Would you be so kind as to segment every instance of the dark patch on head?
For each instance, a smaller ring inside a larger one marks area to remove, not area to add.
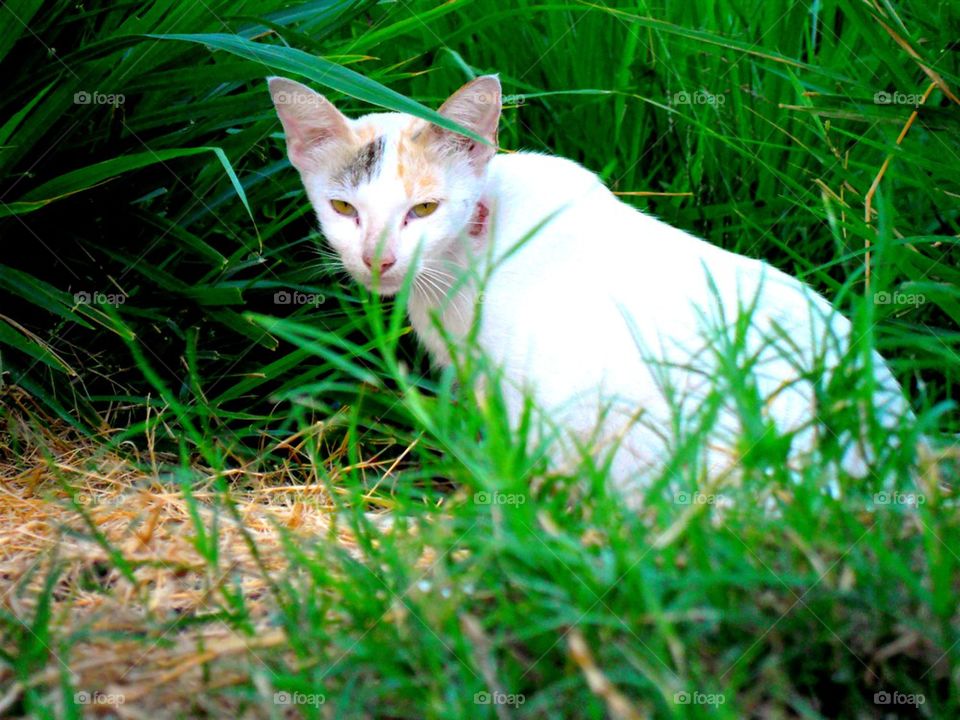
[[[335,175],[334,180],[348,187],[357,187],[363,182],[371,180],[379,171],[382,163],[386,142],[386,138],[381,136],[364,145],[354,157]]]

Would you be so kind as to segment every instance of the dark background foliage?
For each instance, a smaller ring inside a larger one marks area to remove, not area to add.
[[[626,198],[725,247],[763,258],[809,281],[836,300],[841,285],[863,294],[864,245],[880,232],[890,240],[872,259],[873,289],[924,295],[925,304],[877,306],[879,341],[920,403],[956,396],[958,179],[957,105],[939,88],[933,90],[901,146],[894,144],[914,105],[875,103],[875,93],[920,96],[934,74],[947,89],[957,73],[957,15],[945,1],[901,10],[904,26],[856,1],[784,8],[763,3],[668,3],[655,12],[573,4],[568,6],[319,2],[285,6],[269,3],[125,4],[22,1],[4,4],[2,126],[0,231],[7,249],[0,272],[3,379],[34,392],[59,414],[94,424],[109,411],[112,424],[131,425],[158,393],[130,354],[127,332],[163,382],[216,424],[242,414],[234,429],[252,435],[269,426],[270,397],[308,381],[328,380],[337,370],[288,362],[292,348],[243,316],[247,310],[280,315],[296,310],[326,327],[349,333],[354,290],[338,276],[317,268],[319,239],[296,175],[289,167],[262,78],[280,71],[262,61],[197,43],[156,37],[176,33],[234,33],[279,47],[290,46],[323,56],[434,107],[474,72],[500,72],[507,96],[501,145],[568,155],[601,173],[616,191],[682,193],[680,197]],[[874,204],[887,214],[864,224],[864,197],[888,153],[893,158]],[[285,290],[322,294],[324,302],[308,309],[277,306],[273,293]],[[122,297],[115,310],[75,302],[75,292]],[[320,84],[347,113],[365,113],[371,106]],[[333,405],[356,392],[343,386],[323,397]],[[178,156],[202,147],[222,149],[222,162],[210,151]],[[912,60],[897,40],[914,47],[920,58]],[[234,171],[250,210],[229,175]]]

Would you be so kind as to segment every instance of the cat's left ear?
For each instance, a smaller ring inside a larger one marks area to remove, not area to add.
[[[453,94],[439,109],[439,113],[468,129],[487,140],[489,144],[480,143],[470,138],[442,129],[435,125],[431,125],[432,132],[442,141],[467,154],[479,174],[496,152],[499,121],[502,107],[501,86],[498,76],[488,75],[479,77],[467,83]]]
[[[285,132],[289,159],[300,172],[316,172],[322,165],[322,151],[333,143],[351,143],[353,136],[348,119],[320,94],[300,83],[281,77],[269,77],[268,81],[270,93]]]

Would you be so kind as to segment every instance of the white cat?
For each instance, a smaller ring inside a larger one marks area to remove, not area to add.
[[[439,112],[490,142],[485,145],[406,114],[377,113],[350,120],[319,94],[289,79],[270,78],[270,91],[286,134],[289,158],[300,174],[325,236],[355,280],[386,295],[398,292],[408,271],[414,276],[408,311],[414,330],[439,365],[449,364],[477,319],[476,343],[502,372],[502,390],[514,422],[521,412],[524,392],[530,392],[544,420],[563,430],[552,456],[556,466],[576,459],[575,444],[589,444],[597,455],[611,451],[613,481],[625,493],[656,474],[675,448],[713,408],[716,412],[701,455],[702,469],[715,476],[735,467],[742,451],[742,394],[756,392],[763,401],[761,428],[794,434],[787,458],[791,463],[814,449],[825,430],[817,423],[813,384],[822,380],[820,368],[833,366],[850,343],[851,324],[809,287],[760,261],[730,253],[642,213],[617,199],[595,175],[569,159],[529,153],[495,154],[501,105],[500,82],[494,75],[469,82],[446,101]],[[871,357],[878,414],[889,427],[910,413],[898,385],[881,357]],[[754,361],[748,386],[717,387],[724,363],[748,361]],[[842,464],[849,473],[863,475],[872,450],[843,437],[851,448]],[[735,353],[738,315],[746,308],[751,320]],[[478,303],[478,278],[486,279]]]

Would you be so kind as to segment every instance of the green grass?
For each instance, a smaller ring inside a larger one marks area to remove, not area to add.
[[[500,137],[503,148],[553,152],[582,162],[620,192],[679,193],[675,196],[627,196],[638,206],[727,248],[766,260],[815,286],[856,322],[863,354],[875,346],[889,359],[922,419],[900,435],[960,433],[960,253],[960,109],[959,8],[955,2],[897,3],[830,0],[791,4],[732,0],[646,3],[342,2],[61,3],[20,0],[0,5],[0,61],[8,79],[0,101],[0,381],[27,389],[47,411],[87,432],[109,422],[113,449],[152,438],[184,467],[275,469],[336,484],[337,521],[355,531],[365,556],[359,561],[325,538],[288,544],[288,565],[268,595],[274,623],[288,632],[290,655],[262,652],[248,682],[225,691],[267,714],[280,715],[265,689],[325,695],[324,709],[298,705],[304,716],[369,717],[616,717],[616,701],[583,668],[594,667],[645,717],[881,717],[874,693],[923,694],[922,707],[895,706],[899,716],[955,717],[958,713],[960,520],[950,500],[928,476],[918,488],[906,470],[908,450],[883,456],[867,483],[846,483],[837,499],[822,493],[822,473],[844,450],[830,446],[800,485],[785,476],[771,442],[748,454],[739,487],[699,488],[733,503],[680,503],[664,481],[652,482],[641,513],[628,513],[595,467],[530,488],[542,469],[541,450],[508,428],[497,398],[482,406],[455,390],[485,368],[433,373],[397,306],[380,302],[318,265],[319,239],[296,173],[288,165],[264,77],[292,74],[322,90],[349,114],[380,106],[425,114],[475,73],[499,72],[508,101]],[[23,681],[84,635],[58,635],[48,581],[32,614],[0,611],[0,659]],[[252,635],[244,595],[221,588],[213,596],[219,615],[241,634]],[[197,541],[215,578],[223,573],[212,527],[196,515]],[[865,387],[852,366],[823,396],[839,405]],[[402,531],[383,539],[363,512],[389,507]],[[495,690],[525,698],[518,708],[474,704],[474,694]],[[362,461],[396,458],[413,446],[386,485]],[[19,710],[41,716],[58,712],[37,689],[21,698]],[[922,505],[882,501],[889,476],[903,493],[923,493]],[[277,304],[275,292],[321,295],[322,302],[304,306]],[[21,434],[9,409],[2,438],[12,458]],[[678,703],[683,692],[723,695],[718,705]],[[901,143],[900,134],[933,77],[937,84]],[[305,430],[303,452],[293,458],[277,444]],[[717,380],[718,393],[738,388],[735,366]],[[888,157],[868,220],[865,199]],[[695,494],[697,481],[678,471],[673,479]],[[218,485],[223,513],[231,487]],[[416,566],[427,547],[436,561]],[[154,631],[172,619],[150,618]],[[76,691],[64,676],[63,698]]]

